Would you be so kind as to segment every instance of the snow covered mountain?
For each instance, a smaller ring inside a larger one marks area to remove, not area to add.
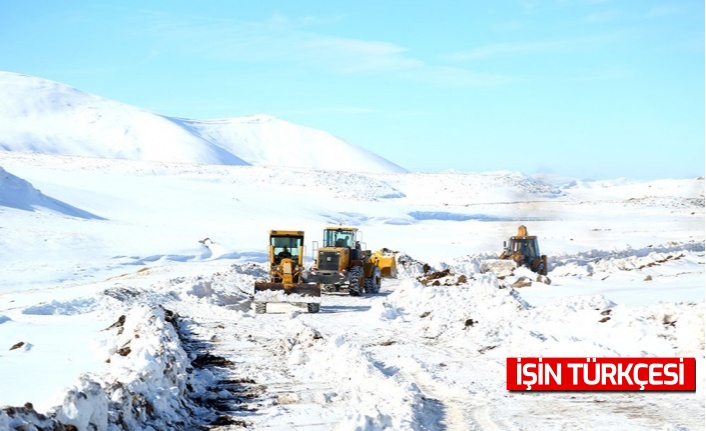
[[[0,149],[4,150],[131,160],[227,165],[282,166],[335,170],[385,173],[406,172],[403,168],[369,151],[346,142],[326,132],[297,125],[270,116],[254,116],[202,121],[167,117],[136,107],[99,97],[65,85],[35,77],[0,71]]]

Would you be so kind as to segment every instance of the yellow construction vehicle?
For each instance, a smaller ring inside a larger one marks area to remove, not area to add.
[[[269,235],[269,280],[265,282],[256,282],[254,300],[256,313],[261,314],[266,312],[268,302],[284,302],[298,304],[306,303],[308,311],[316,314],[320,308],[321,287],[316,283],[304,280],[304,231],[270,230]]]
[[[333,226],[324,228],[322,245],[319,249],[315,242],[315,263],[308,275],[308,279],[321,284],[324,291],[346,291],[353,296],[359,296],[364,293],[379,293],[382,277],[380,268],[371,260],[371,251],[362,249],[360,240],[361,234],[356,227]]]
[[[540,254],[537,237],[528,235],[526,226],[520,225],[516,236],[511,236],[509,240],[504,242],[503,250],[498,259],[485,260],[481,261],[480,268],[481,273],[488,272],[492,272],[498,275],[509,275],[516,267],[524,266],[536,273],[543,275],[547,275],[548,269],[547,256]]]
[[[387,278],[397,278],[397,273],[396,258],[397,252],[390,250],[384,247],[383,249],[372,252],[371,256],[371,260],[380,270],[382,277]]]

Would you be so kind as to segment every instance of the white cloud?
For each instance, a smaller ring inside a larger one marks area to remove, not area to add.
[[[660,5],[654,7],[649,11],[647,17],[651,18],[674,15],[680,13],[680,8],[674,5]]]
[[[423,62],[408,56],[406,49],[392,43],[335,37],[311,33],[295,33],[291,35],[294,39],[292,46],[296,51],[310,62],[328,66],[340,71],[349,73],[354,72],[383,72],[387,73],[418,68],[424,66]]]
[[[277,14],[265,23],[257,23],[232,20],[218,20],[159,14],[154,14],[149,18],[156,23],[145,30],[157,42],[159,52],[171,52],[177,55],[229,63],[275,63],[290,64],[294,67],[308,67],[339,74],[385,75],[437,85],[452,86],[465,86],[492,85],[507,82],[507,77],[476,73],[460,68],[452,68],[436,65],[415,57],[407,48],[391,42],[340,37],[309,31],[307,23],[316,22],[316,17],[307,17],[302,20],[291,20],[284,16]]]
[[[339,107],[335,107],[330,109],[330,111],[338,113],[353,114],[363,114],[376,113],[380,113],[379,109],[359,107],[349,106],[343,106]]]
[[[460,51],[445,55],[444,58],[453,61],[459,61],[476,60],[494,57],[531,54],[545,52],[551,52],[568,48],[571,44],[571,41],[566,40],[562,41],[548,41],[526,42],[502,43],[491,44],[470,50],[466,51]]]
[[[505,43],[495,43],[468,50],[455,52],[443,55],[442,58],[446,60],[459,62],[464,61],[489,59],[490,58],[560,52],[570,50],[575,50],[581,47],[589,46],[593,44],[610,42],[621,36],[622,33],[616,32],[579,38],[573,38],[549,40],[509,42]]]
[[[620,14],[615,10],[606,10],[602,11],[594,12],[587,16],[587,21],[591,23],[602,23],[612,21],[618,18]]]

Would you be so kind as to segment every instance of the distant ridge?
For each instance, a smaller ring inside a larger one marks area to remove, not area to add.
[[[274,117],[261,115],[210,120],[199,120],[168,117],[139,108],[93,95],[63,84],[35,77],[0,71],[0,150],[135,160],[227,165],[284,166],[331,170],[384,173],[400,173],[406,170],[369,151],[351,144],[326,132],[290,123]]]
[[[103,219],[100,217],[58,200],[45,195],[28,182],[8,172],[0,166],[0,207],[5,207],[14,208],[27,211],[34,211],[38,208],[45,208],[63,214],[74,217],[88,219]]]

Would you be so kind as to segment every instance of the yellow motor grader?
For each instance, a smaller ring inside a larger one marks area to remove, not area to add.
[[[500,276],[509,275],[518,267],[524,266],[536,273],[546,276],[548,271],[547,256],[540,254],[537,237],[528,235],[527,229],[524,225],[520,225],[518,229],[517,235],[510,237],[509,241],[505,241],[503,250],[498,259],[482,260],[480,266],[480,273],[492,272]]]
[[[324,291],[333,292],[346,291],[352,296],[359,296],[365,293],[379,293],[383,272],[380,266],[384,268],[387,276],[396,276],[395,258],[394,254],[378,252],[374,259],[370,250],[363,250],[361,244],[361,233],[356,227],[330,226],[324,229],[322,246],[318,248],[318,243],[313,243],[316,253],[314,258],[315,262],[308,275],[308,279],[321,284]]]
[[[304,231],[276,230],[269,230],[269,280],[265,282],[256,282],[254,288],[255,292],[254,299],[256,313],[261,314],[266,312],[268,302],[284,302],[296,304],[306,303],[308,312],[313,313],[319,312],[320,306],[321,288],[317,283],[304,280]]]

